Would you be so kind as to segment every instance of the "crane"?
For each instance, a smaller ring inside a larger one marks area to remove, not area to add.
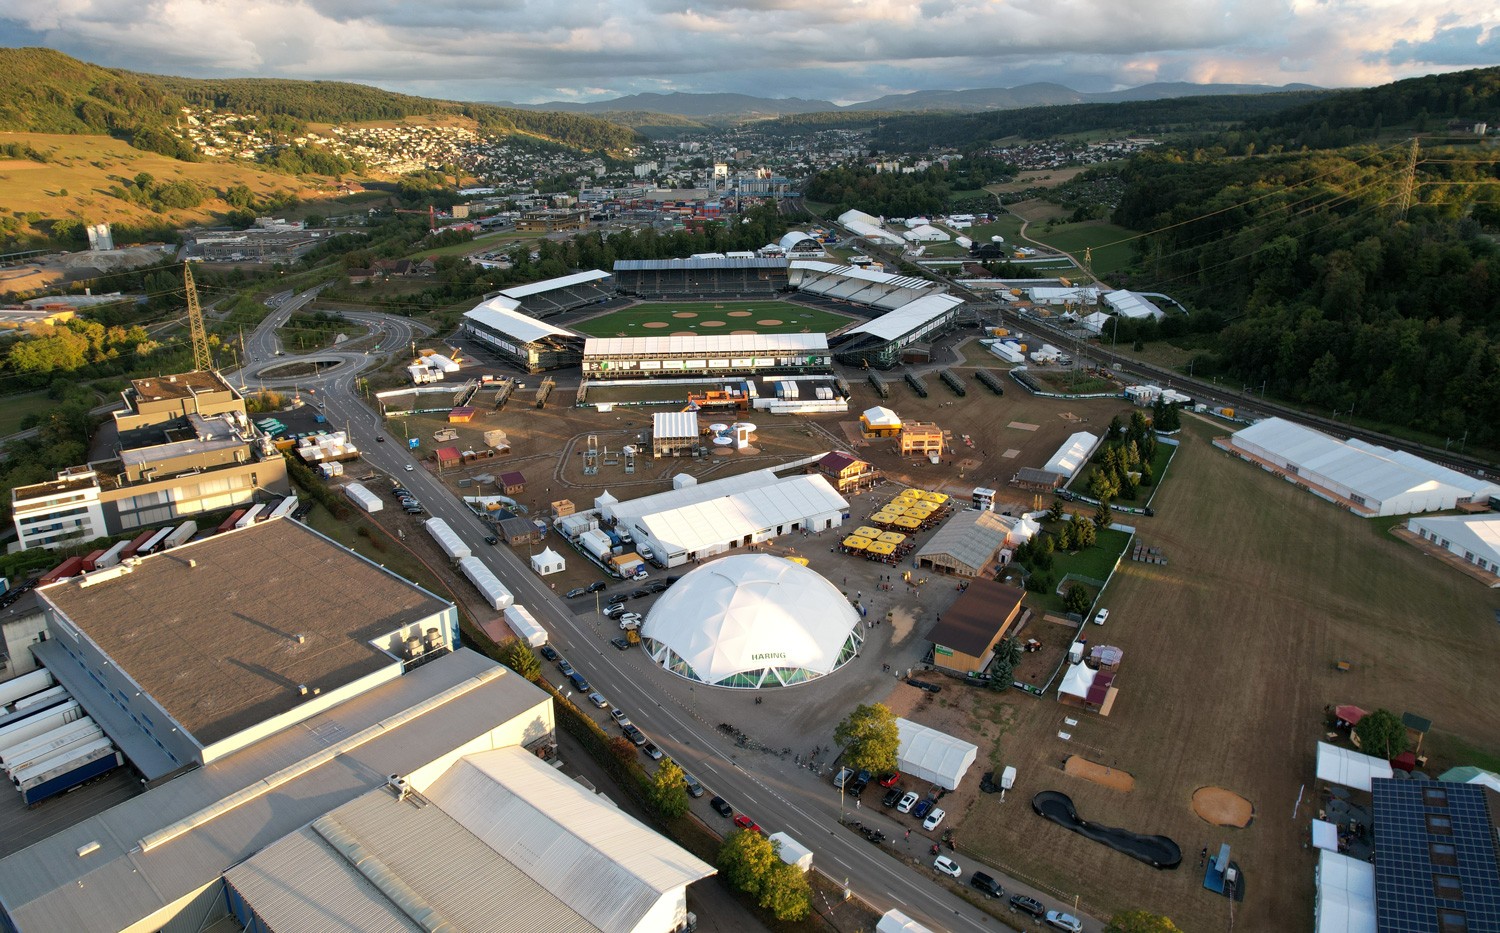
[[[429,228],[430,232],[436,232],[436,213],[434,205],[430,205],[424,210],[403,209],[397,208],[392,211],[397,214],[426,214],[429,219]]]

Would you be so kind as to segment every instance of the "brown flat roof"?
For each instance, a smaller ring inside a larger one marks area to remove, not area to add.
[[[174,398],[188,398],[194,393],[225,391],[231,391],[231,387],[216,373],[208,371],[195,371],[191,372],[132,380],[132,386],[138,398],[147,401],[153,401]]]
[[[974,657],[981,657],[989,646],[1014,618],[1024,598],[1024,590],[985,579],[975,579],[948,609],[943,610],[942,618],[929,633],[928,638],[934,643]]]
[[[393,658],[368,643],[370,639],[439,612],[450,604],[369,562],[291,519],[277,519],[205,539],[142,559],[132,572],[85,588],[73,582],[46,588],[43,593],[203,745],[210,744],[300,705],[299,684],[326,692],[394,663]]]

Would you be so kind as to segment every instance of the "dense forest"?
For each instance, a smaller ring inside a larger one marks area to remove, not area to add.
[[[1014,167],[990,156],[971,154],[948,165],[934,164],[925,170],[916,172],[880,172],[864,167],[840,167],[819,172],[809,180],[804,192],[809,199],[834,205],[830,213],[835,216],[851,208],[878,216],[907,217],[939,213],[947,209],[954,191],[975,189],[1013,177],[1016,171]]]
[[[1189,97],[1134,102],[1058,105],[960,115],[942,114],[891,117],[884,120],[872,135],[872,149],[888,152],[924,152],[936,147],[966,149],[988,145],[991,141],[1004,138],[1045,139],[1065,134],[1105,130],[1144,134],[1220,129],[1261,115],[1278,113],[1292,106],[1325,98],[1333,91],[1298,91],[1269,94]]]
[[[638,142],[638,136],[627,127],[582,114],[544,112],[412,97],[357,84],[269,79],[226,79],[206,80],[148,75],[98,67],[46,48],[0,49],[0,71],[8,79],[0,84],[0,131],[111,135],[129,141],[133,146],[188,160],[196,158],[191,146],[170,132],[183,105],[260,115],[279,132],[293,134],[310,122],[357,122],[433,114],[449,114],[474,119],[483,132],[545,139],[584,150],[617,150]]]

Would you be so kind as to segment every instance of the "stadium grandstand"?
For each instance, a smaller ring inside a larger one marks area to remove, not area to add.
[[[904,351],[912,345],[928,341],[954,328],[963,299],[944,293],[935,293],[910,301],[896,309],[844,332],[835,339],[834,356],[844,364],[885,369],[900,363]]]
[[[582,366],[584,378],[601,379],[684,378],[699,376],[720,378],[731,376],[819,373],[827,372],[831,364],[827,336],[823,334],[767,334],[731,335],[694,335],[614,338],[588,338],[583,345]]]
[[[509,300],[511,309],[536,318],[544,318],[557,314],[607,302],[615,297],[610,274],[598,269],[511,287],[499,292],[498,297]]]
[[[463,327],[466,334],[507,361],[531,373],[578,365],[582,357],[584,338],[574,332],[542,322],[517,309],[517,299],[500,296],[484,302],[464,314]]]
[[[700,299],[770,297],[788,288],[788,272],[786,259],[733,257],[653,260],[619,260],[613,266],[615,286],[623,293],[646,299]]]
[[[879,310],[889,311],[903,306],[919,298],[938,292],[941,286],[922,278],[891,274],[853,266],[814,261],[795,261],[790,264],[789,284],[800,293],[863,305]]]

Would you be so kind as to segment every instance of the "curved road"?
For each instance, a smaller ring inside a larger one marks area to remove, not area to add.
[[[784,831],[814,851],[816,864],[829,876],[847,879],[848,885],[881,911],[895,907],[935,929],[976,933],[998,928],[996,920],[943,887],[930,869],[913,870],[839,824],[841,803],[826,779],[775,756],[746,752],[693,714],[692,687],[658,668],[641,650],[619,651],[609,644],[618,627],[590,607],[565,602],[507,547],[492,547],[484,540],[492,531],[400,444],[374,442],[387,431],[383,422],[359,399],[354,382],[367,357],[365,353],[308,353],[308,358],[342,358],[341,365],[324,373],[295,380],[298,385],[316,390],[329,421],[349,429],[368,466],[398,479],[419,498],[432,516],[443,518],[549,632],[551,642],[599,691],[627,713],[666,753],[742,812],[751,814],[767,832]],[[386,329],[392,349],[404,346],[414,322],[386,314],[347,315]],[[1055,909],[1071,910],[1071,906],[1010,880],[991,868],[1009,893],[1028,893]],[[256,348],[274,347],[274,330],[284,315],[270,315],[253,336]],[[886,833],[895,842],[901,829],[876,806],[859,814],[873,825],[889,822]],[[707,796],[692,803],[710,826],[727,825],[707,808]],[[960,852],[955,855],[967,875],[980,865]],[[246,368],[249,379],[270,365],[265,357]],[[1083,916],[1088,933],[1102,932],[1102,922]],[[544,662],[544,676],[564,679]],[[278,365],[298,358],[271,356]],[[931,862],[924,852],[918,859],[923,865]],[[753,761],[753,771],[740,761]]]

